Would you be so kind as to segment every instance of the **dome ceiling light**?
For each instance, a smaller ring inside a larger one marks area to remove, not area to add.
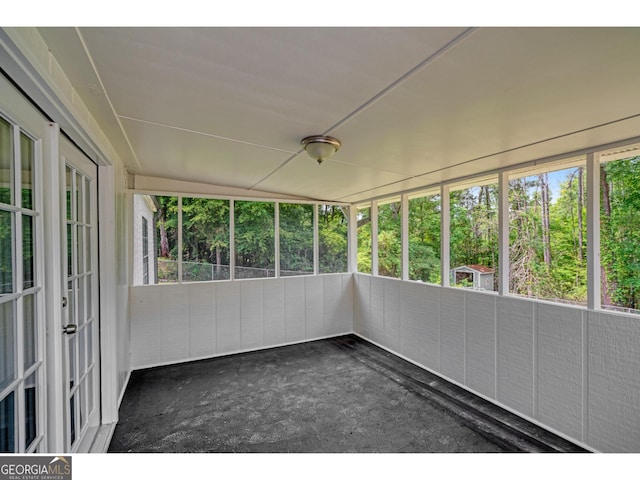
[[[307,154],[319,164],[333,156],[338,151],[341,146],[341,142],[333,137],[322,135],[314,135],[303,138],[301,142]]]

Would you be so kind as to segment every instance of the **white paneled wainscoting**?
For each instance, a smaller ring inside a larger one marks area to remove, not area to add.
[[[632,316],[475,291],[360,274],[346,274],[130,287],[132,368],[136,369],[188,361],[306,341],[349,333],[354,333],[505,408],[593,451],[612,452],[640,452],[640,320]]]
[[[336,336],[353,332],[353,274],[328,275],[230,281],[174,284],[130,287],[132,369],[138,369],[182,362]]]
[[[354,274],[354,329],[356,334],[499,405],[591,450],[606,452],[640,452],[640,319],[627,315],[591,311],[581,308],[455,288],[451,288],[359,274]]]

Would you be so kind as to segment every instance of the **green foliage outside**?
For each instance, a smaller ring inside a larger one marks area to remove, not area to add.
[[[441,232],[440,222],[441,212],[440,195],[432,195],[409,200],[409,279],[438,284],[441,280],[440,262]]]
[[[576,167],[558,171],[509,180],[509,292],[518,295],[581,304],[586,304],[587,231],[586,208],[586,167]],[[601,261],[602,303],[606,306],[637,309],[640,300],[640,200],[640,156],[601,164]],[[498,192],[497,183],[450,192],[450,267],[475,264],[495,269],[494,290],[498,283]],[[183,260],[218,265],[229,265],[229,201],[185,198],[183,202]],[[412,198],[409,202],[409,279],[433,283],[440,283],[440,195]],[[269,202],[237,201],[235,205],[236,266],[274,270],[274,204]],[[310,205],[280,204],[280,269],[297,274],[311,273],[313,269],[313,209]],[[347,271],[347,218],[340,206],[320,205],[318,218],[320,273]],[[401,214],[399,201],[378,206],[379,275],[399,277],[401,273]],[[157,197],[161,207],[157,215],[159,257],[177,260],[177,197]],[[371,208],[359,208],[357,215],[358,271],[371,274]],[[177,271],[166,273],[177,281]],[[557,184],[551,185],[551,175]]]
[[[450,192],[450,268],[466,265],[479,265],[494,269],[496,273],[494,277],[494,290],[497,289],[498,247],[498,191],[497,184],[492,184]]]
[[[603,304],[616,305],[622,307],[634,309],[640,308],[640,156],[607,163],[601,166],[601,260],[602,294]]]
[[[280,233],[280,267],[282,276],[312,274],[314,270],[313,230],[314,206],[309,204],[299,204],[281,203],[279,219]]]
[[[346,272],[348,269],[348,214],[343,207],[332,205],[319,205],[318,216],[319,252],[319,273],[329,273]]]
[[[230,202],[226,200],[183,197],[182,202],[182,280],[186,282],[228,279],[230,275]],[[236,278],[270,277],[275,275],[275,206],[274,202],[236,201],[234,205]],[[280,230],[280,267],[282,276],[313,274],[313,237],[314,207],[310,204],[281,203],[279,212]],[[320,205],[318,218],[319,248],[319,273],[343,272],[347,270],[347,218],[340,206]],[[155,216],[159,283],[176,282],[178,278],[178,197],[156,196],[159,208]]]
[[[371,207],[365,207],[367,208],[358,209],[357,216],[357,260],[358,264],[357,271],[363,273],[372,273],[371,248],[372,243],[371,230]]]

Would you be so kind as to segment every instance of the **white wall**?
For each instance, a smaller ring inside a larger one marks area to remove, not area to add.
[[[149,206],[144,195],[133,195],[133,206],[132,210],[133,216],[132,221],[133,237],[132,252],[132,285],[142,285],[144,273],[143,270],[143,232],[142,217],[146,218],[147,222],[147,237],[149,259],[148,272],[149,283],[154,283],[155,275],[155,265],[154,256],[155,242],[154,213]]]
[[[351,273],[327,275],[182,284],[138,286],[130,287],[131,338],[132,368],[136,369],[288,344],[349,333],[353,332],[353,281]]]
[[[131,370],[129,299],[129,262],[129,241],[131,237],[129,217],[132,213],[131,198],[127,190],[127,173],[122,163],[118,161],[115,166],[115,199],[116,277],[115,299],[116,305],[115,319],[116,325],[117,351],[117,399],[121,400],[125,390]]]
[[[468,290],[442,287],[393,279],[354,274],[354,329],[356,333],[406,358],[562,435],[594,450],[608,452],[640,452],[640,321],[634,317],[617,314],[589,312],[585,309]]]

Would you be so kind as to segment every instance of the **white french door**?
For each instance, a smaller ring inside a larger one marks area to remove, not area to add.
[[[64,164],[64,186],[65,200],[62,215],[62,240],[65,252],[62,263],[63,283],[65,292],[63,300],[63,353],[65,361],[64,373],[65,451],[88,451],[99,424],[99,346],[97,232],[97,166],[65,139],[60,140],[61,160]]]
[[[0,77],[0,98],[4,101],[0,106],[0,453],[40,452],[45,450],[46,418],[46,372],[44,356],[45,313],[43,308],[42,207],[42,184],[41,171],[43,120],[23,100],[6,97],[11,91],[5,80]]]

